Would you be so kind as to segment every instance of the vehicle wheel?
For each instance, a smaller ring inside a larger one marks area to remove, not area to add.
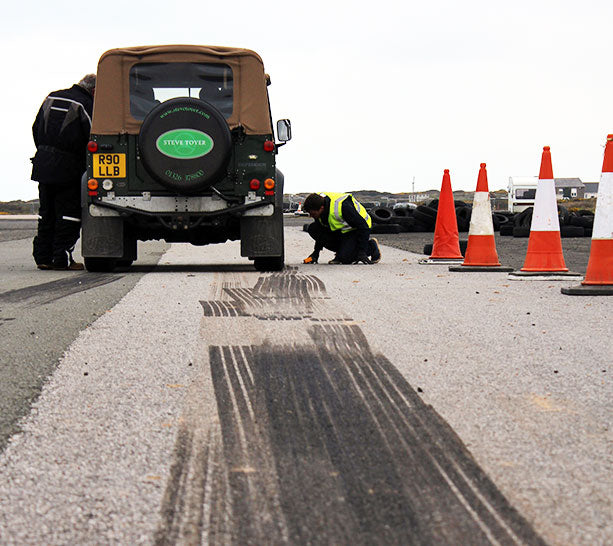
[[[466,251],[468,241],[466,240],[459,240],[459,245],[461,254],[464,256]],[[423,254],[430,255],[432,254],[433,247],[433,243],[427,243],[426,245],[425,243],[423,250]]]
[[[87,271],[92,272],[112,272],[115,268],[118,261],[114,258],[86,257],[85,257],[84,260],[84,264]]]
[[[394,215],[394,213],[392,209],[385,207],[375,207],[368,213],[371,217],[374,224],[382,224],[389,223]]]
[[[406,217],[399,217],[394,220],[400,227],[402,232],[412,232],[415,225],[415,220],[411,215]]]
[[[520,213],[516,214],[514,220],[514,225],[517,227],[525,227],[530,228],[532,219],[533,211],[533,207],[529,207]]]
[[[530,227],[522,226],[515,226],[512,233],[513,237],[518,238],[522,238],[529,237],[530,233]]]
[[[268,271],[279,271],[283,270],[284,266],[284,256],[280,256],[278,257],[262,257],[254,259],[254,266],[257,271],[265,272]]]
[[[459,232],[465,232],[469,230],[470,224],[470,220],[472,213],[472,208],[465,206],[455,207],[457,226]]]
[[[574,226],[579,226],[585,228],[589,228],[593,227],[594,220],[594,216],[582,215],[576,215],[572,214],[569,219],[568,224]]]
[[[562,238],[583,237],[585,232],[584,228],[580,226],[568,225],[561,225],[560,228],[560,234]]]
[[[560,226],[566,225],[569,223],[570,215],[569,211],[563,206],[562,205],[558,205],[558,212],[559,222]]]
[[[411,231],[416,232],[421,232],[423,233],[428,232],[432,232],[433,230],[433,226],[430,226],[420,221],[416,218]]]
[[[202,100],[191,98],[176,98],[164,102],[154,108],[145,118],[141,127],[138,141],[143,165],[152,177],[167,188],[180,193],[188,194],[210,186],[225,176],[231,153],[231,137],[229,128],[223,115],[217,108]]]
[[[376,234],[392,234],[401,232],[401,228],[399,224],[374,224],[371,229],[371,233]]]
[[[431,225],[434,226],[436,221],[437,211],[429,206],[420,205],[415,209],[414,214],[415,219],[429,226]]]
[[[505,225],[501,225],[500,228],[499,232],[500,236],[512,236],[514,227],[511,225],[507,224]]]

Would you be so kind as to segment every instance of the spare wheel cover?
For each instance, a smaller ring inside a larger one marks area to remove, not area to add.
[[[163,102],[152,110],[143,121],[139,136],[139,146],[142,163],[151,176],[163,185],[180,193],[189,193],[207,187],[221,179],[225,175],[231,152],[231,136],[226,120],[219,110],[205,101],[192,98],[176,98]]]

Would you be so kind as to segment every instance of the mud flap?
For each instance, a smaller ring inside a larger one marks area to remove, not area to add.
[[[124,251],[124,232],[123,219],[115,216],[111,217],[93,217],[89,211],[87,180],[87,172],[82,174],[81,183],[81,208],[82,212],[81,225],[81,251],[83,257],[102,258],[119,258],[123,257]]]
[[[276,169],[276,181],[275,210],[272,216],[266,217],[242,217],[240,221],[241,256],[253,259],[259,257],[279,257],[284,256],[283,210],[283,196],[284,178],[282,172]]]
[[[82,232],[81,236],[82,246],[81,251],[83,257],[97,257],[122,258],[124,254],[124,223],[122,218],[118,217],[92,217],[87,209],[84,209],[82,216]]]
[[[243,217],[240,222],[241,256],[248,257],[252,259],[258,257],[275,257],[282,256],[284,252],[283,225],[282,209],[276,208],[272,216],[268,217]]]

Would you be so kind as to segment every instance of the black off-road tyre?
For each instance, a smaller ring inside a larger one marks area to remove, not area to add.
[[[470,225],[470,221],[472,213],[472,208],[467,206],[455,207],[457,226],[459,232],[468,232]]]
[[[371,229],[371,233],[376,234],[396,234],[401,232],[401,225],[393,223],[395,224],[373,224]]]
[[[428,226],[434,227],[436,222],[437,210],[432,208],[429,206],[420,205],[415,209],[414,214],[415,219],[424,224]]]
[[[117,264],[117,259],[113,258],[89,257],[84,257],[84,265],[87,271],[92,272],[112,272],[115,268]]]
[[[585,229],[581,226],[567,225],[561,225],[560,228],[560,236],[563,238],[584,237],[585,233]]]
[[[385,224],[390,223],[393,216],[394,216],[394,212],[391,208],[385,207],[374,207],[369,213],[374,224]]]
[[[466,240],[459,240],[459,245],[461,254],[464,256],[466,251],[468,241]],[[426,245],[425,243],[423,250],[423,254],[430,255],[432,254],[433,247],[433,243],[427,243]]]
[[[284,269],[284,255],[276,257],[266,257],[254,258],[254,266],[257,271],[263,272],[276,271],[280,271]]]
[[[522,226],[515,226],[512,233],[513,237],[518,238],[522,238],[529,237],[530,233],[530,227]]]
[[[224,177],[231,154],[231,135],[226,120],[219,110],[207,102],[193,98],[175,98],[162,103],[149,112],[142,124],[139,136],[139,149],[143,166],[154,179],[169,189],[181,194],[191,194],[210,186]]]

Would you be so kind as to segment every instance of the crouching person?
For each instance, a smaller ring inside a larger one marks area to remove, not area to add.
[[[322,249],[326,248],[335,253],[335,257],[327,263],[334,264],[371,264],[378,263],[382,257],[377,240],[370,237],[372,222],[371,218],[364,207],[350,194],[345,194],[325,192],[320,194],[310,194],[303,203],[302,207],[315,221],[309,225],[308,232],[315,241],[315,245],[313,253],[305,259],[303,263],[317,263]]]

